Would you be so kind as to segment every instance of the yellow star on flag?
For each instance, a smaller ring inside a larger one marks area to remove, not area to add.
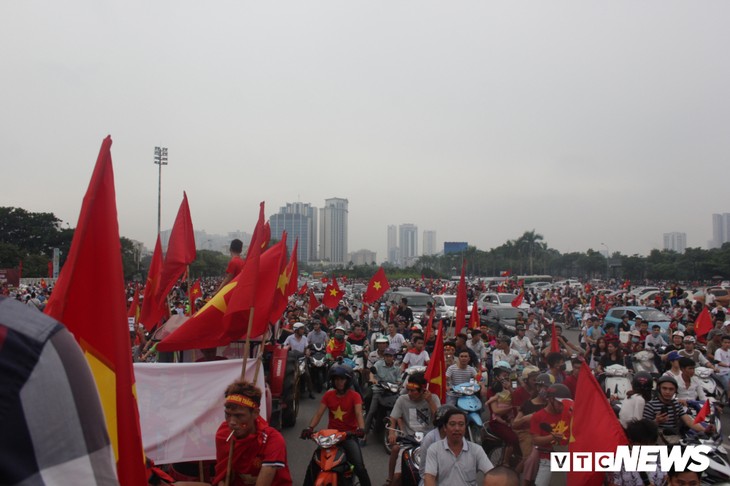
[[[195,294],[197,294],[199,292],[197,288],[196,288],[194,289],[193,289],[192,293]]]
[[[347,412],[342,410],[339,404],[337,409],[332,411],[333,417],[338,420],[342,421],[344,417],[344,416]]]
[[[290,280],[290,276],[286,274],[286,270],[279,275],[277,286],[277,287],[281,292],[283,295],[286,291],[286,288]]]
[[[380,282],[379,281],[375,281],[373,284],[373,288],[376,290],[380,290],[382,286]]]
[[[338,295],[338,291],[334,288],[330,290],[330,295],[334,297]]]

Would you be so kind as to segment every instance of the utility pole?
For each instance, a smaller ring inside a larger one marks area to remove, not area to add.
[[[162,147],[156,146],[154,153],[154,164],[158,165],[159,170],[158,173],[158,220],[157,225],[158,235],[160,235],[161,229],[161,170],[163,165],[168,165],[168,150],[166,147]]]

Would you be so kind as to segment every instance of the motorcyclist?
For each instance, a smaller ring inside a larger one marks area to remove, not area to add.
[[[310,323],[312,327],[312,331],[307,334],[307,338],[310,345],[327,345],[328,336],[322,329],[321,321],[317,319],[313,319]]]
[[[632,381],[632,390],[627,393],[627,397],[622,404],[619,414],[619,420],[625,429],[631,421],[642,419],[645,406],[647,401],[651,400],[654,381],[650,373],[642,371],[635,374]]]
[[[707,398],[703,389],[701,380],[695,376],[695,369],[696,363],[690,358],[680,357],[679,362],[679,366],[681,371],[680,378],[677,382],[678,386],[677,395],[677,400],[683,405],[690,408],[699,411]]]
[[[384,353],[387,348],[389,343],[388,339],[384,337],[380,337],[375,340],[376,349],[370,352],[367,359],[367,368],[370,369],[375,365],[377,361],[384,359]]]
[[[380,387],[376,386],[379,382],[392,383],[400,383],[401,372],[394,364],[395,360],[396,350],[389,348],[384,351],[384,359],[377,361],[370,371],[371,393],[367,394],[370,398],[364,429],[367,435],[370,430],[374,418],[377,414],[379,409],[383,405],[381,400],[383,395],[383,391]]]
[[[503,459],[503,465],[509,466],[513,452],[519,445],[519,440],[516,434],[512,428],[512,421],[515,416],[515,407],[513,404],[511,382],[509,378],[511,370],[507,362],[501,361],[496,364],[493,370],[494,380],[492,386],[488,389],[486,405],[490,411],[490,419],[489,424],[490,430],[504,441],[505,445],[505,449]]]
[[[335,360],[342,357],[352,358],[352,350],[349,343],[345,341],[345,336],[346,332],[345,328],[341,326],[336,326],[333,337],[331,338],[326,347],[327,354],[327,358],[331,360]]]
[[[646,403],[644,409],[643,418],[656,422],[662,432],[666,435],[678,435],[682,425],[687,428],[703,433],[713,430],[712,424],[706,428],[700,423],[694,424],[692,418],[686,413],[685,409],[674,397],[677,391],[678,386],[676,380],[669,376],[663,375],[657,381],[657,388],[658,392],[656,397]]]
[[[329,419],[328,428],[344,432],[351,432],[360,437],[364,435],[364,422],[362,410],[362,400],[359,394],[352,389],[353,375],[351,370],[346,365],[334,365],[330,371],[331,389],[324,394],[319,407],[307,428],[302,431],[301,437],[305,439],[309,438],[325,412],[329,411]],[[364,464],[360,447],[355,437],[348,437],[341,445],[354,469],[355,473],[363,486],[370,486],[370,479]],[[307,469],[306,477],[304,482],[305,486],[311,486],[320,470],[313,460]]]

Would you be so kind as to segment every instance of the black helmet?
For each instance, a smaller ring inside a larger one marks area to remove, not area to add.
[[[439,428],[444,425],[445,416],[450,410],[454,410],[458,409],[454,405],[446,404],[439,407],[435,413],[433,422],[435,427]]]
[[[647,391],[651,391],[653,387],[653,379],[650,373],[642,371],[635,374],[632,381],[632,386],[635,391],[640,392]]]
[[[572,395],[568,387],[562,384],[557,383],[549,386],[547,390],[547,397],[554,398],[559,401],[566,399],[572,400]]]
[[[536,384],[541,385],[547,386],[551,386],[554,382],[554,377],[551,375],[547,373],[542,373],[537,376],[536,380]]]
[[[352,371],[350,367],[345,365],[335,365],[330,368],[329,373],[330,387],[334,388],[334,384],[333,381],[335,377],[342,377],[346,378],[345,389],[348,389],[352,383],[353,379],[353,375]]]
[[[663,375],[657,379],[657,389],[663,383],[670,383],[676,388],[674,389],[678,389],[678,385],[676,380],[672,377],[667,375]]]

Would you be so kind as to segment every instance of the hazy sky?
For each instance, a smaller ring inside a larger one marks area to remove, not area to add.
[[[111,133],[121,234],[153,246],[157,221],[157,167],[152,163],[155,144],[169,147],[169,165],[163,168],[163,228],[169,228],[186,189],[195,227],[213,233],[252,229],[261,199],[267,202],[267,217],[287,202],[304,201],[319,207],[330,197],[349,198],[349,250],[370,249],[385,259],[387,224],[417,223],[420,246],[424,229],[436,229],[438,241],[464,241],[486,250],[534,229],[559,251],[609,250],[643,254],[662,245],[662,232],[686,231],[689,246],[704,246],[711,237],[711,212],[730,212],[727,169],[730,158],[730,2],[724,1],[350,1],[48,1],[0,2],[1,81],[0,86],[0,205],[53,212],[74,227],[102,138]]]

